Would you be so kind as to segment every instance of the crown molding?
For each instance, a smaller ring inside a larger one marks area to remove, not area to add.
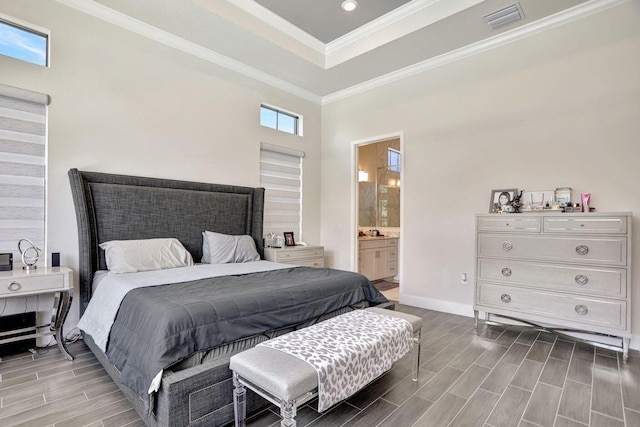
[[[592,0],[534,22],[516,28],[489,38],[443,54],[404,68],[333,93],[322,97],[322,105],[326,105],[373,89],[391,83],[452,63],[513,42],[583,18],[634,0]]]
[[[472,56],[545,31],[634,0],[591,0],[556,14],[438,56],[350,87],[324,96],[318,95],[235,60],[136,19],[91,0],[55,0],[60,3],[117,26],[222,67],[226,68],[315,104],[326,105],[423,72]]]
[[[55,0],[60,3],[117,26],[204,60],[239,73],[243,75],[289,93],[306,100],[317,104],[321,104],[321,97],[317,95],[264,72],[177,36],[124,14],[102,5],[92,0]]]
[[[485,0],[413,0],[357,29],[333,41],[327,45],[326,64],[325,69],[329,69],[386,44],[392,42],[453,15],[483,2]]]

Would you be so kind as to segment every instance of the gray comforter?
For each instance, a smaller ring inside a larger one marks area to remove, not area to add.
[[[130,291],[123,300],[111,330],[107,351],[110,362],[120,370],[123,383],[148,402],[147,390],[156,374],[196,352],[213,348],[220,345],[303,322],[329,312],[364,301],[374,305],[389,301],[363,276],[356,273],[325,268],[293,267],[288,269],[206,279],[174,284],[141,288]]]

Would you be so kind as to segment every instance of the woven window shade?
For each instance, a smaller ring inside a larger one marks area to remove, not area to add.
[[[40,248],[45,249],[46,127],[46,119],[48,96],[0,84],[0,252],[13,252],[14,262],[19,263],[20,257],[17,246],[18,241],[22,238],[27,238]]]
[[[281,236],[286,232],[293,231],[295,240],[299,242],[302,238],[301,232],[302,212],[302,164],[303,152],[279,147],[263,143],[260,152],[260,185],[265,188],[264,222],[263,227],[265,235],[271,232]]]

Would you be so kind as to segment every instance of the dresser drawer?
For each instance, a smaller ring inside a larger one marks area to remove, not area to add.
[[[308,259],[304,259],[287,261],[286,263],[289,263],[301,266],[306,266],[318,268],[324,267],[324,262],[322,257],[320,258]]]
[[[477,231],[519,232],[541,232],[541,222],[539,217],[529,217],[525,215],[496,214],[495,216],[487,216],[477,217]]]
[[[558,236],[526,235],[491,234],[479,233],[477,240],[477,254],[481,257],[518,258],[526,259],[579,263],[590,263],[619,266],[625,266],[627,259],[627,242],[626,237],[591,237],[587,238]]]
[[[512,287],[479,283],[478,292],[476,298],[478,304],[495,308],[500,310],[513,312],[513,316],[524,319],[530,318],[547,319],[542,321],[557,323],[562,325],[562,321],[573,323],[625,330],[627,302],[622,301],[583,297],[573,295]]]
[[[544,218],[543,225],[544,232],[551,233],[569,233],[602,234],[606,233],[611,234],[626,234],[627,230],[627,217],[623,216],[617,217],[599,217],[595,218],[581,217],[568,217],[564,218],[558,217],[552,217]]]
[[[297,248],[294,250],[289,251],[285,250],[287,249],[276,252],[276,258],[278,262],[281,262],[299,260],[307,258],[314,258],[323,257],[324,253],[323,248],[317,248],[301,249]]]
[[[52,290],[64,289],[65,287],[64,274],[54,274],[50,275],[42,275],[29,277],[7,278],[0,278],[0,295],[5,296],[10,295],[15,293],[35,291]]]
[[[599,296],[619,298],[627,298],[627,270],[620,268],[606,268],[586,267],[511,260],[513,259],[496,259],[478,258],[477,275],[478,280],[486,281],[501,282],[508,285],[531,286],[541,289],[554,290]]]

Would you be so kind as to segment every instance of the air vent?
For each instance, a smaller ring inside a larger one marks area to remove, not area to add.
[[[517,3],[514,4],[492,13],[484,16],[484,20],[491,30],[495,30],[503,26],[516,21],[522,20],[524,15],[523,14],[519,4]]]

